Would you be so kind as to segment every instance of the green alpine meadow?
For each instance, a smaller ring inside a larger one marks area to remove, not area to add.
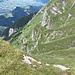
[[[7,38],[5,35],[4,40],[2,38],[0,41],[0,75],[75,75],[75,0],[50,0],[50,2],[43,7],[42,8],[37,14],[33,16],[31,20],[29,20],[29,22],[24,25],[24,22],[22,26],[20,26],[19,21],[20,21],[21,24],[24,20],[22,19],[18,20],[16,23],[9,27],[8,36]],[[17,27],[19,26],[22,27],[16,31],[15,30],[15,26]],[[15,32],[11,33],[10,31],[11,27]],[[7,31],[3,33],[6,34],[7,34]],[[26,22],[26,17],[25,19]]]

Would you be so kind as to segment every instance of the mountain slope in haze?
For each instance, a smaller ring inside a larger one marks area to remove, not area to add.
[[[23,8],[19,7],[17,7],[13,10],[6,14],[0,16],[0,26],[5,26],[5,27],[9,26],[19,19],[32,13],[38,12],[41,7],[42,6],[27,6]]]
[[[21,18],[17,21],[7,28],[6,28],[2,34],[2,37],[3,35],[5,39],[8,39],[10,34],[13,34],[19,32],[17,33],[21,33],[19,31],[28,23],[37,12],[35,13],[33,13],[27,16]],[[16,37],[15,35],[14,39]],[[12,28],[12,32],[11,30]]]
[[[0,36],[2,34],[6,27],[7,28],[9,26],[10,26],[16,22],[16,21],[25,16],[27,16],[31,14],[31,13],[35,13],[34,14],[40,10],[42,6],[26,6],[24,7],[25,8],[17,7],[13,10],[8,13],[4,14],[5,15],[0,15]]]
[[[0,27],[0,36],[1,36],[3,32],[7,27],[1,26]]]

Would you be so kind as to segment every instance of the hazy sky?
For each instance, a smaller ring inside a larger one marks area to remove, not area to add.
[[[10,10],[13,9],[18,6],[19,7],[23,7],[27,5],[36,5],[37,6],[46,4],[48,1],[51,1],[49,0],[0,0],[0,11],[2,9],[6,10],[4,9],[8,10],[6,9]]]

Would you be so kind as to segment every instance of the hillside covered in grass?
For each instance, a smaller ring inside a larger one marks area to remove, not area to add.
[[[16,48],[11,46],[9,43],[2,40],[0,40],[0,74],[3,75],[39,75],[37,74],[42,75],[61,75],[68,74],[66,75],[71,74],[75,75],[73,74],[75,74],[75,70],[74,66],[75,68],[74,64],[75,60],[74,61],[75,55],[75,47],[74,49],[70,49],[61,51],[62,50],[56,51],[54,51],[50,53],[46,54],[32,55],[32,57],[33,57],[37,60],[42,62],[41,66],[34,67],[31,65],[29,65],[25,63],[21,60],[23,60],[23,54],[29,55],[28,54],[20,50],[16,49]],[[70,70],[64,71],[60,70],[62,69],[56,68],[53,66],[55,64],[61,64],[65,66],[70,68]]]
[[[39,54],[47,52],[50,52],[56,50],[61,50],[68,49],[74,47],[75,47],[75,1],[73,0],[57,0],[55,1],[53,0],[49,3],[39,11],[37,15],[20,31],[21,33],[21,35],[14,38],[12,38],[11,42],[12,44],[17,46],[23,50],[25,50],[27,53],[32,54]],[[15,33],[14,37],[16,35]]]
[[[11,44],[12,45],[18,48],[37,60],[41,61],[42,63],[41,67],[37,66],[39,67],[34,68],[31,66],[30,65],[26,66],[27,70],[26,72],[28,72],[28,75],[75,75],[75,59],[74,61],[75,57],[75,1],[73,0],[51,0],[50,2],[37,13],[36,16],[34,16],[32,20],[29,21],[27,25],[25,25],[23,29],[18,32],[22,33],[18,36],[17,34],[19,33],[16,33],[10,36],[9,39],[9,40]],[[69,69],[69,70],[64,71],[58,68],[54,67],[54,65],[62,65],[70,68]],[[25,66],[21,67],[24,68],[24,67]],[[27,75],[26,73],[25,75]]]

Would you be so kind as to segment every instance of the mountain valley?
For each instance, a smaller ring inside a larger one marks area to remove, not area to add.
[[[28,20],[26,23],[23,21],[27,20],[27,16],[26,18],[24,17],[20,19],[11,26],[4,32],[5,40],[5,41],[1,39],[0,42],[0,67],[0,74],[3,75],[75,75],[75,1],[73,0],[51,0],[48,4],[41,8],[41,9],[36,15],[32,14],[31,20]],[[9,31],[12,27],[14,29],[12,30],[18,29],[17,31],[11,34],[11,32],[9,35]],[[38,64],[34,62],[32,62],[32,60],[40,62]],[[6,34],[8,35],[5,35]]]

